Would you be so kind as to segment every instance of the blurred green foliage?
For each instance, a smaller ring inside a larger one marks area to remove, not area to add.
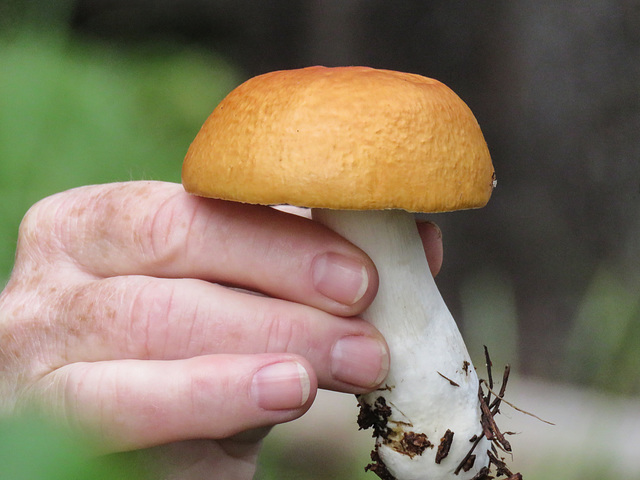
[[[640,389],[640,274],[633,272],[628,272],[611,264],[603,264],[592,279],[580,305],[567,343],[565,369],[565,377],[579,384],[592,386],[600,390],[629,395],[637,395]]]
[[[71,436],[68,431],[64,431],[35,417],[21,417],[0,421],[0,480],[61,480],[80,479],[103,480],[142,480],[149,477],[136,465],[134,456],[125,455],[95,456],[91,451],[86,441]]]
[[[190,142],[206,117],[220,100],[237,82],[236,71],[219,58],[207,53],[169,44],[124,49],[78,41],[63,31],[23,28],[0,36],[0,221],[0,281],[6,279],[12,265],[19,222],[30,205],[48,195],[80,185],[136,179],[154,179],[180,182],[181,163]]]
[[[218,102],[238,82],[235,70],[221,59],[209,53],[170,44],[131,48],[111,47],[80,41],[62,30],[23,27],[0,33],[0,285],[8,278],[13,262],[19,223],[26,210],[39,199],[63,190],[87,184],[144,179],[153,179],[179,182],[183,156],[202,123]],[[83,443],[32,417],[0,421],[0,479],[50,480],[75,479],[109,480],[143,478],[126,456],[93,457]]]

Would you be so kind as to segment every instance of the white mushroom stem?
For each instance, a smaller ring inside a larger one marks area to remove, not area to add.
[[[460,333],[431,276],[421,240],[412,214],[400,210],[356,211],[313,209],[313,218],[335,231],[365,251],[377,265],[380,281],[378,293],[373,303],[362,315],[383,334],[389,346],[391,359],[390,369],[384,388],[359,397],[365,413],[378,419],[376,447],[380,461],[396,480],[470,479],[489,462],[486,451],[490,448],[489,441],[483,437],[474,450],[475,460],[470,470],[454,472],[468,455],[473,445],[472,438],[482,434],[480,405],[478,399],[479,381]],[[453,433],[448,454],[442,458],[443,451],[438,455],[439,445],[448,443],[447,431]],[[432,446],[423,447],[424,437],[406,436],[407,433],[424,434]],[[385,420],[385,410],[383,404],[390,407],[390,416]]]

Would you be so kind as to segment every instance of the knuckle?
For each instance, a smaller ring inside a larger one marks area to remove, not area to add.
[[[42,208],[42,201],[41,201],[31,206],[22,219],[18,232],[18,249],[19,249],[32,244],[36,244],[41,232],[39,226],[41,222],[40,219],[40,211]]]
[[[60,195],[56,195],[43,199],[31,206],[24,216],[20,224],[18,232],[17,260],[21,260],[25,257],[31,257],[36,253],[46,254],[39,256],[43,257],[52,255],[55,251],[60,249],[60,238],[62,235],[62,229],[66,223],[67,216],[64,210]]]
[[[145,234],[139,239],[140,247],[148,261],[159,266],[169,265],[183,254],[188,240],[196,210],[190,210],[183,200],[183,196],[173,195],[163,201],[149,218],[148,223],[142,230]]]
[[[46,373],[49,369],[46,363],[46,355],[40,347],[43,337],[43,333],[38,327],[38,312],[33,306],[35,302],[33,296],[24,293],[20,287],[14,289],[10,284],[0,297],[0,413],[9,412],[20,406],[22,397],[40,377]]]
[[[95,418],[101,417],[89,414],[89,409],[97,404],[100,408],[109,403],[105,401],[97,402],[88,401],[91,397],[92,390],[96,385],[91,376],[92,368],[90,364],[77,365],[60,368],[40,381],[39,389],[35,392],[41,404],[45,403],[46,407],[62,426],[81,435],[90,435],[103,437],[104,433],[100,431],[101,424],[96,424]],[[100,385],[101,394],[105,400],[104,393],[109,387],[105,385]]]
[[[129,351],[136,351],[139,356],[146,359],[161,358],[173,358],[180,356],[182,348],[187,349],[191,340],[188,336],[190,330],[178,326],[181,320],[192,321],[193,314],[191,310],[195,307],[181,300],[181,293],[177,291],[180,280],[156,280],[144,284],[137,289],[133,298],[128,328]]]
[[[250,372],[245,372],[241,361],[231,357],[219,356],[214,359],[210,356],[191,359],[190,376],[186,383],[185,394],[190,400],[184,404],[189,406],[194,417],[199,417],[211,410],[211,406],[214,405],[221,421],[216,424],[213,435],[218,438],[225,438],[235,434],[242,430],[243,416],[241,405],[245,405],[248,400],[252,375]],[[212,367],[218,372],[213,376],[211,372]],[[234,403],[227,401],[231,398],[235,399]]]
[[[190,224],[189,211],[185,212],[182,190],[178,189],[172,184],[163,184],[152,182],[125,182],[112,184],[77,188],[48,197],[34,204],[26,213],[19,229],[18,254],[25,258],[36,258],[42,262],[54,263],[61,260],[73,260],[80,267],[89,267],[79,263],[79,258],[90,257],[94,251],[107,252],[123,252],[136,262],[142,261],[153,266],[168,264],[180,254],[188,235]],[[130,208],[143,202],[153,205],[156,209],[142,209]],[[102,272],[107,276],[113,273],[110,268]],[[84,259],[93,265],[92,259]]]
[[[135,290],[133,297],[130,317],[129,320],[129,341],[132,347],[141,350],[139,353],[144,358],[150,358],[156,342],[160,334],[160,329],[164,330],[163,325],[166,326],[170,313],[173,294],[166,285],[158,285],[152,288],[150,284],[145,284]]]
[[[294,318],[281,312],[270,312],[262,322],[262,333],[265,343],[265,352],[270,353],[298,353],[305,355],[309,349],[308,341],[310,334],[308,323],[304,318],[298,317]]]
[[[105,189],[90,186],[81,187],[56,194],[38,201],[27,211],[20,224],[18,235],[17,260],[25,257],[34,258],[43,263],[54,263],[62,258],[67,259],[74,256],[75,252],[83,249],[111,227],[104,222],[113,219],[116,209],[107,214],[103,211],[106,203],[101,193]]]

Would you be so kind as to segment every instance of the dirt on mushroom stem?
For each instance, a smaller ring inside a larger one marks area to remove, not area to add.
[[[498,450],[511,454],[513,449],[505,437],[513,432],[501,432],[494,417],[500,413],[500,406],[504,398],[510,374],[510,365],[505,365],[500,391],[492,397],[494,384],[493,379],[492,364],[487,346],[484,347],[487,372],[487,379],[481,379],[478,395],[482,411],[481,423],[483,428],[482,434],[469,440],[472,444],[468,453],[455,470],[455,475],[469,471],[474,464],[476,456],[474,452],[481,439],[485,437],[491,440],[491,449],[487,451],[489,458],[489,465],[484,467],[470,480],[491,480],[497,477],[505,477],[504,480],[524,480],[521,473],[513,473],[509,468],[504,458],[500,458]],[[434,448],[434,444],[429,441],[425,435],[412,432],[404,432],[399,442],[398,435],[389,425],[391,410],[384,397],[379,396],[372,407],[359,400],[360,411],[358,418],[359,429],[373,429],[373,438],[383,438],[386,444],[394,444],[398,450],[410,456],[419,455],[427,448]],[[370,454],[372,462],[364,468],[374,473],[382,480],[397,480],[388,470],[378,452],[378,444]],[[441,439],[436,457],[436,464],[446,457],[454,435],[452,431],[448,430]],[[481,386],[486,383],[487,387],[486,393]]]

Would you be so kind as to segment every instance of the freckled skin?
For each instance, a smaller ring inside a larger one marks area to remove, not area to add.
[[[85,434],[100,432],[99,453],[152,448],[155,467],[195,471],[205,478],[211,475],[249,480],[253,477],[260,440],[272,426],[299,417],[310,407],[319,384],[328,389],[359,395],[369,389],[343,381],[330,370],[332,346],[343,337],[360,336],[383,342],[379,332],[357,315],[372,301],[377,286],[376,267],[360,249],[313,221],[269,208],[196,198],[186,194],[180,185],[157,182],[130,182],[79,188],[44,199],[32,207],[21,224],[14,270],[0,297],[0,415],[11,414],[32,406]],[[251,379],[264,365],[295,360],[308,375],[308,401],[298,407],[282,410],[259,409],[251,393]],[[339,254],[362,263],[371,282],[361,300],[351,306],[337,303],[317,292],[311,284],[313,259],[326,253]]]

